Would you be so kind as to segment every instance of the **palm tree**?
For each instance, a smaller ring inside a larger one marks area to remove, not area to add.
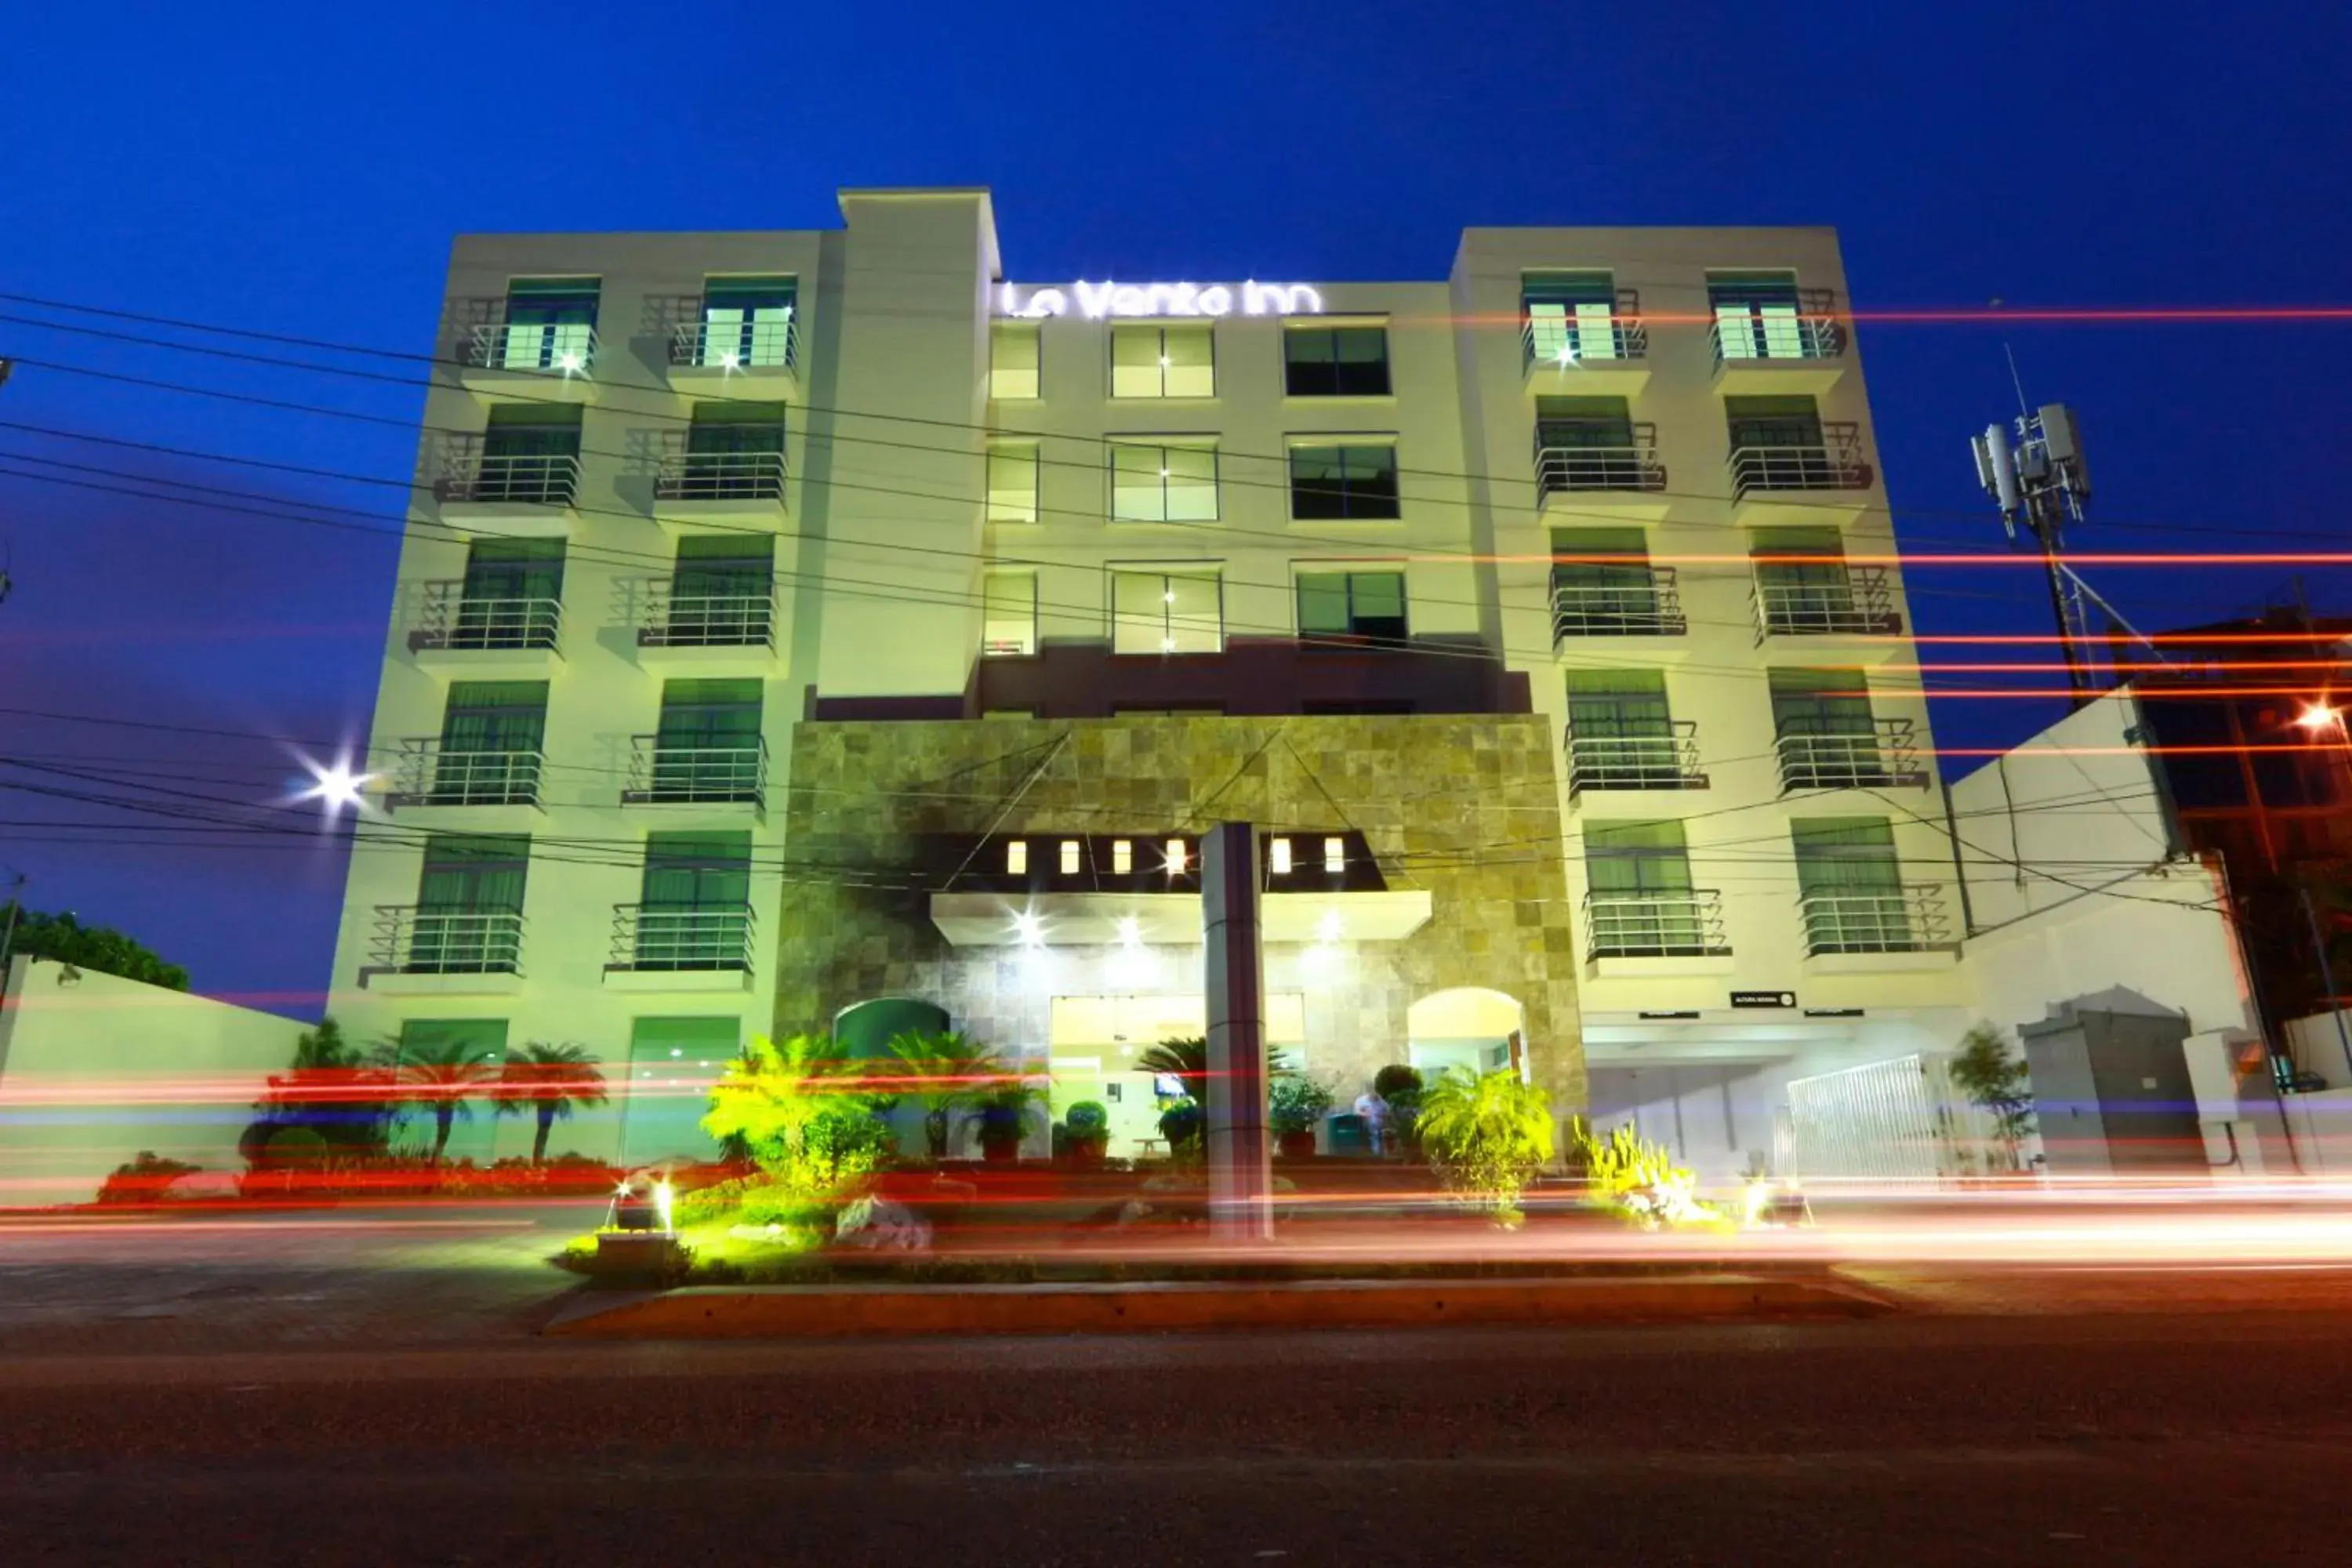
[[[996,1052],[953,1031],[934,1034],[908,1030],[891,1037],[885,1047],[902,1070],[887,1081],[887,1092],[915,1100],[924,1108],[924,1127],[929,1157],[936,1163],[948,1157],[953,1111],[972,1103],[1014,1076]]]
[[[528,1110],[537,1118],[531,1161],[534,1165],[543,1164],[552,1128],[557,1121],[569,1118],[575,1109],[606,1103],[605,1079],[595,1065],[601,1058],[580,1045],[533,1041],[505,1060],[491,1095],[496,1115],[519,1115]]]
[[[1507,1068],[1481,1074],[1457,1065],[1425,1089],[1417,1122],[1423,1143],[1449,1184],[1485,1202],[1499,1225],[1515,1227],[1522,1218],[1516,1203],[1522,1190],[1555,1152],[1555,1130],[1547,1095]]]
[[[472,1111],[463,1101],[472,1094],[496,1083],[500,1077],[499,1048],[457,1038],[448,1038],[409,1049],[394,1043],[379,1055],[390,1071],[396,1098],[428,1106],[436,1131],[430,1161],[436,1165],[442,1161],[455,1120]]]
[[[1136,1059],[1137,1069],[1178,1079],[1187,1098],[1205,1110],[1210,1076],[1207,1041],[1203,1037],[1169,1038],[1145,1049]],[[1285,1075],[1295,1069],[1286,1052],[1277,1047],[1266,1051],[1265,1069],[1269,1077]]]

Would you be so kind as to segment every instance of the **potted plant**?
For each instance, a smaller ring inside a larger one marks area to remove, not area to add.
[[[1108,1143],[1108,1110],[1100,1101],[1078,1100],[1068,1107],[1056,1131],[1057,1152],[1080,1165],[1099,1165],[1105,1157]]]
[[[1334,1104],[1334,1092],[1328,1086],[1302,1073],[1279,1077],[1270,1085],[1268,1100],[1269,1121],[1276,1136],[1278,1151],[1285,1158],[1307,1158],[1316,1152],[1316,1127]]]
[[[1418,1127],[1424,1089],[1423,1075],[1416,1068],[1405,1064],[1391,1064],[1381,1068],[1373,1079],[1372,1091],[1389,1106],[1391,1128],[1390,1142],[1391,1149],[1401,1151],[1410,1159],[1419,1159],[1422,1151]]]
[[[1024,1080],[1009,1078],[974,1092],[968,1100],[967,1121],[975,1128],[983,1161],[989,1163],[1009,1163],[1017,1160],[1021,1143],[1029,1130],[1034,1111],[1045,1096],[1040,1088]]]

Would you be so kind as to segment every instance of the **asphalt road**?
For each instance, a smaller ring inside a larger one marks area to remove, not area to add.
[[[2309,1310],[2293,1315],[1900,1318],[1860,1323],[745,1346],[506,1342],[478,1348],[20,1357],[0,1362],[0,1563],[2343,1563],[2341,1487],[2352,1466],[2352,1314]]]

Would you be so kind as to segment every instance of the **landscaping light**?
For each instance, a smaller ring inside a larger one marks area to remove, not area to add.
[[[1118,933],[1119,941],[1125,946],[1132,948],[1140,945],[1140,929],[1139,917],[1129,915],[1120,918],[1118,923]]]
[[[660,1230],[666,1233],[674,1231],[673,1216],[674,1204],[673,1190],[669,1181],[666,1176],[656,1183],[654,1194]]]

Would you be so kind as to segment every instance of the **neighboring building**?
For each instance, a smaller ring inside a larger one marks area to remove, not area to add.
[[[47,959],[19,955],[9,961],[0,1020],[0,1207],[79,1204],[93,1199],[107,1176],[142,1151],[198,1166],[215,1174],[242,1172],[238,1138],[253,1121],[268,1077],[290,1067],[304,1026],[296,1020]]]
[[[1772,1142],[1728,1085],[1949,1047],[1970,1022],[1955,871],[1835,238],[1827,229],[1469,229],[1446,280],[1215,285],[1006,282],[984,191],[845,191],[840,231],[468,237],[458,240],[371,752],[384,809],[354,860],[334,980],[337,1013],[360,1039],[586,1042],[628,1079],[619,1147],[633,1161],[689,1143],[700,1089],[745,1033],[824,1028],[856,1003],[909,997],[1055,1073],[1056,1099],[1108,1098],[1121,1138],[1149,1137],[1153,1085],[1128,1064],[1137,1048],[1202,1026],[1196,835],[1236,815],[1267,828],[1272,1037],[1350,1098],[1383,1062],[1521,1064],[1569,1110],[1622,1116],[1670,1101],[1677,1133],[1736,1163]]]
[[[2245,937],[2260,1002],[2284,1082],[2346,1084],[2344,1055],[2331,1029],[2324,1049],[2304,1049],[2289,1021],[2336,1010],[2352,992],[2352,765],[2342,709],[2352,671],[2352,621],[2278,606],[2255,616],[2166,634],[2161,664],[2140,650],[2119,648],[2125,672],[2145,694],[2146,742],[2158,748],[2161,784],[2172,802],[2184,847],[2219,858]]]

